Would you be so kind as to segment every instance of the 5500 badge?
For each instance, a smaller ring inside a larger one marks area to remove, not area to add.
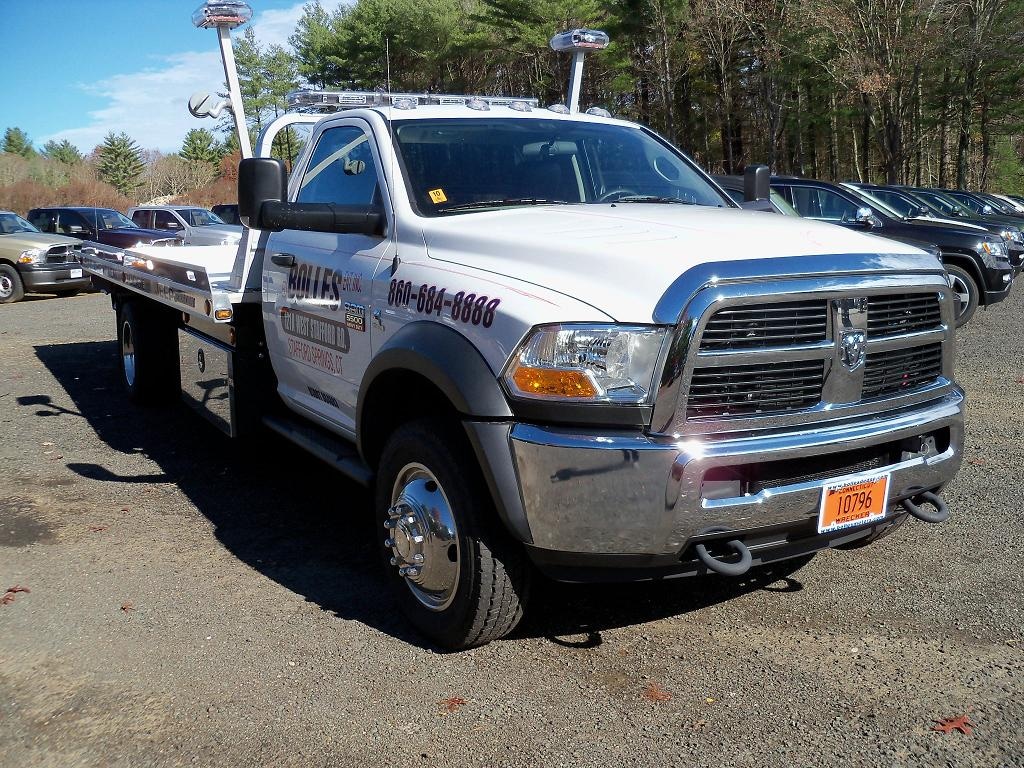
[[[387,300],[389,306],[406,307],[414,307],[417,313],[441,315],[443,311],[448,310],[452,320],[488,328],[492,325],[496,311],[501,302],[500,298],[496,298],[460,291],[448,297],[446,288],[423,284],[415,291],[411,282],[402,280],[391,280]]]

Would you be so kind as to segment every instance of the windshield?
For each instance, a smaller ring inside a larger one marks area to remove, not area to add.
[[[953,216],[962,215],[962,208],[958,202],[940,193],[925,191],[915,190],[914,195],[922,199],[948,216]]]
[[[1012,213],[1008,205],[1003,201],[993,195],[985,193],[980,193],[978,196],[985,202],[989,204],[997,213],[1004,214]]]
[[[201,226],[222,225],[226,223],[215,214],[202,208],[188,208],[186,209],[176,209],[178,214],[182,216],[188,222],[190,226]]]
[[[406,172],[409,192],[420,213],[432,216],[454,211],[547,203],[667,202],[723,207],[731,205],[708,183],[702,173],[675,149],[639,128],[577,121],[537,119],[455,119],[395,121],[396,145]]]
[[[117,211],[109,209],[94,209],[90,211],[80,211],[84,217],[92,223],[97,230],[106,230],[118,228],[139,228],[134,222]]]
[[[21,217],[13,213],[0,213],[0,234],[33,233],[37,233],[41,231]]]
[[[842,185],[871,206],[876,212],[880,212],[891,218],[900,219],[904,216],[882,200],[861,188],[846,185]]]
[[[984,209],[989,203],[977,199],[972,196],[960,193],[949,193],[949,196],[956,200],[964,207],[976,213],[984,213]]]

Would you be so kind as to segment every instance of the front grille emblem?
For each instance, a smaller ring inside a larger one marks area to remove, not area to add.
[[[863,330],[843,330],[840,343],[841,359],[845,368],[850,371],[854,371],[865,362],[866,334]]]

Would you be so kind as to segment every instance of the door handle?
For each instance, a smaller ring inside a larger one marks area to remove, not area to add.
[[[276,265],[283,267],[291,267],[295,265],[296,261],[294,254],[280,253],[271,255],[271,261]]]

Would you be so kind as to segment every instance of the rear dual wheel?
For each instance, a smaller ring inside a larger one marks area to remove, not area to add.
[[[178,362],[177,330],[170,314],[157,307],[151,307],[137,301],[126,301],[117,311],[118,347],[123,381],[130,399],[137,403],[153,405],[170,401],[176,396],[180,387]]]
[[[394,587],[403,612],[421,632],[441,647],[455,650],[481,645],[509,634],[521,620],[528,590],[529,570],[521,546],[510,538],[498,521],[491,498],[462,430],[434,420],[421,420],[401,426],[386,443],[379,467],[376,500],[380,538],[387,580]]]

